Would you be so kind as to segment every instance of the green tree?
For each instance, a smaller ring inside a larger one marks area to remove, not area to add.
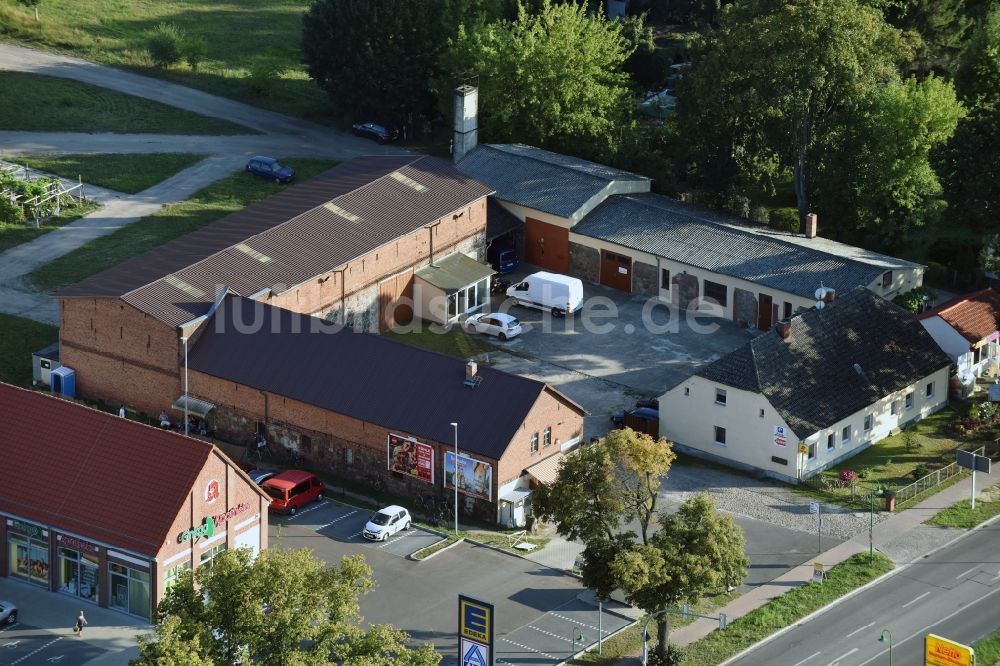
[[[155,626],[152,634],[142,634],[138,638],[140,657],[129,662],[133,665],[140,666],[159,664],[168,664],[172,666],[214,666],[215,662],[211,657],[205,656],[209,651],[201,642],[200,635],[187,633],[182,626],[182,620],[178,617],[168,617]]]
[[[185,574],[170,589],[157,610],[163,626],[140,644],[140,658],[132,664],[159,664],[164,655],[175,654],[186,648],[194,663],[230,664],[255,662],[265,666],[350,663],[371,666],[402,664],[409,666],[435,666],[440,659],[429,644],[413,650],[406,648],[407,635],[385,626],[359,628],[358,597],[372,588],[371,571],[361,556],[343,558],[339,566],[329,567],[306,549],[289,551],[274,548],[261,552],[254,560],[247,549],[222,552],[210,565]]]
[[[956,87],[961,98],[967,105],[979,107],[994,105],[1000,105],[1000,5],[994,5],[973,32],[962,54],[956,76]]]
[[[438,86],[443,104],[450,104],[452,82],[471,72],[479,77],[480,127],[484,138],[496,141],[518,141],[553,149],[596,157],[614,152],[621,136],[632,129],[632,102],[627,75],[622,68],[634,49],[624,35],[622,24],[588,12],[585,5],[572,2],[557,4],[543,0],[537,13],[530,13],[521,5],[516,20],[495,22],[470,29],[461,29],[443,59],[444,76]]]
[[[460,25],[472,25],[499,17],[504,5],[501,0],[443,0],[431,2],[424,0],[314,0],[303,20],[302,53],[310,77],[328,93],[335,108],[344,115],[356,118],[389,117],[399,120],[410,111],[425,111],[434,107],[429,83],[438,73],[438,58],[448,39],[456,34]]]
[[[168,67],[180,61],[182,57],[182,47],[184,40],[184,33],[176,25],[168,23],[160,23],[150,34],[147,39],[146,46],[151,58],[156,65],[162,68]]]
[[[897,79],[897,65],[907,54],[899,32],[888,25],[881,12],[854,0],[750,0],[735,4],[721,15],[719,29],[707,34],[694,56],[694,63],[681,82],[678,104],[679,135],[688,142],[686,153],[696,165],[703,184],[717,191],[750,184],[772,190],[783,184],[790,173],[801,222],[811,209],[816,173],[814,161],[817,143],[845,111],[860,107],[876,88]]]
[[[609,567],[624,589],[629,602],[650,613],[686,602],[694,604],[707,594],[723,592],[742,583],[749,561],[745,556],[743,531],[731,516],[719,514],[715,509],[715,501],[702,493],[683,503],[676,513],[661,516],[662,529],[654,534],[648,543],[620,551]],[[659,617],[657,651],[661,664],[667,663],[669,615]]]
[[[893,25],[914,36],[915,53],[912,65],[917,72],[925,73],[934,70],[951,71],[955,60],[964,45],[965,38],[972,21],[966,14],[965,0],[903,0],[896,2],[887,3],[886,14],[888,21]]]

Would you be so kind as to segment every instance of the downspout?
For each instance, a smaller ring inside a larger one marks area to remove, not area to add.
[[[264,391],[259,391],[264,399],[264,431],[263,435],[266,439],[266,429],[268,424],[269,416],[269,399],[268,394]]]

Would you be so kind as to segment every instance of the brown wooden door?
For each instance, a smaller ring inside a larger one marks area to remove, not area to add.
[[[568,229],[530,218],[526,218],[525,225],[525,261],[547,270],[559,273],[567,273],[569,264],[569,250]]]
[[[601,262],[600,283],[627,293],[631,293],[632,279],[632,257],[605,250],[601,254]]]
[[[413,275],[411,270],[386,280],[379,284],[379,330],[384,331],[392,328],[398,324],[408,323],[412,319],[413,313],[412,305],[413,293]]]
[[[766,294],[760,293],[758,299],[758,317],[757,328],[763,331],[769,330],[772,325],[772,308],[773,300],[771,296]]]

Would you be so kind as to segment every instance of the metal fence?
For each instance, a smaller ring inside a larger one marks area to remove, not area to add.
[[[896,500],[898,504],[903,503],[955,476],[961,473],[963,468],[959,467],[957,463],[952,463],[935,471],[933,471],[910,484],[901,488],[896,491]],[[971,452],[977,455],[983,455],[986,447],[981,447]]]
[[[54,178],[46,185],[45,192],[29,199],[21,196],[12,191],[0,191],[0,195],[13,204],[20,206],[29,213],[36,227],[40,225],[41,220],[52,215],[59,215],[64,202],[75,199],[79,204],[87,200],[81,176],[77,184],[67,187],[62,180]],[[8,174],[19,180],[31,182],[32,178],[31,173],[27,167],[15,164],[0,163],[0,174]]]

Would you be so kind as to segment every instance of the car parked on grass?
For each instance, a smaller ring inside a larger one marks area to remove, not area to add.
[[[17,622],[18,612],[17,607],[11,602],[0,600],[0,626],[7,624],[7,625],[11,625]]]
[[[246,166],[246,170],[253,175],[280,183],[288,183],[295,177],[295,170],[289,166],[283,165],[274,158],[262,156],[255,156],[250,159]]]
[[[360,137],[372,139],[381,144],[387,143],[398,139],[399,135],[399,131],[395,128],[391,128],[372,122],[366,122],[352,125],[352,130],[355,135]]]
[[[402,530],[408,530],[413,522],[407,509],[397,505],[393,505],[382,509],[373,514],[361,534],[367,539],[377,541],[383,541]]]
[[[521,335],[522,328],[518,320],[509,314],[501,313],[481,313],[469,317],[464,323],[466,330],[470,332],[492,335],[503,341]]]
[[[264,481],[261,486],[272,498],[270,509],[292,516],[301,508],[310,502],[322,500],[325,487],[322,481],[312,473],[299,470],[287,470]]]

